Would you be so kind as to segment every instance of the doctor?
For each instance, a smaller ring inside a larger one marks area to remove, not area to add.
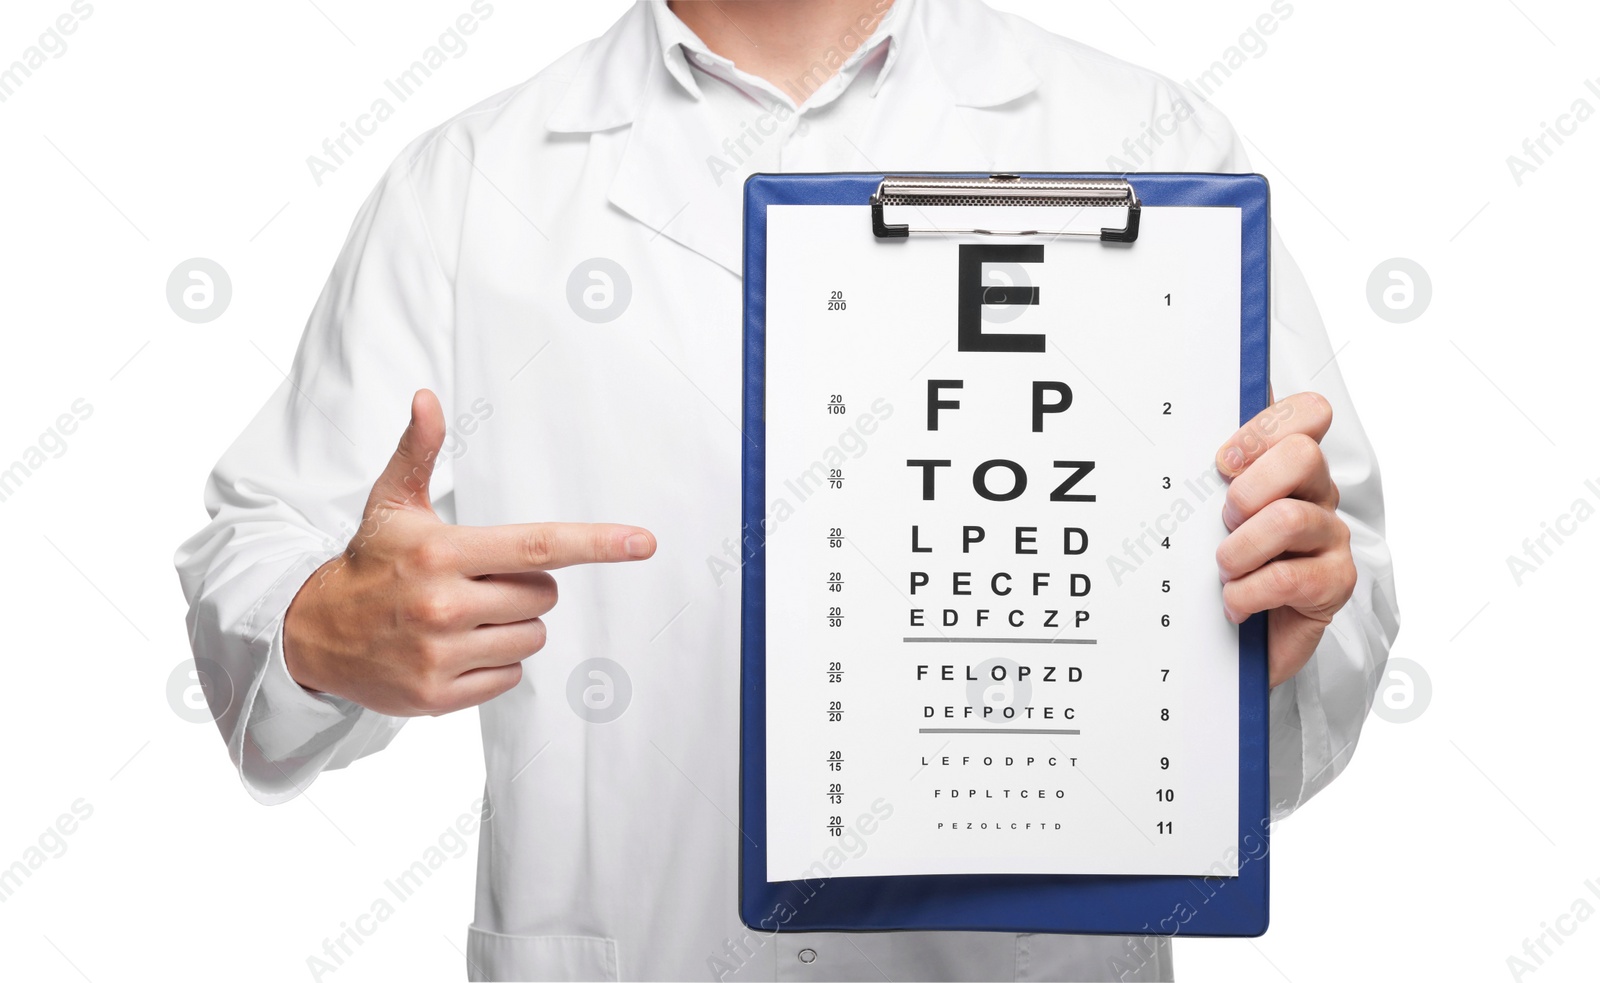
[[[409,716],[479,707],[493,817],[480,842],[478,898],[467,950],[473,979],[1172,979],[1167,940],[973,933],[761,935],[736,919],[738,650],[740,508],[741,180],[753,171],[1249,170],[1239,142],[1222,116],[1165,79],[966,0],[748,0],[736,4],[639,2],[602,37],[418,139],[400,155],[363,208],[306,329],[291,375],[218,464],[205,492],[211,522],[177,552],[195,654],[223,666],[239,695],[217,720],[247,790],[265,804],[288,801],[322,773],[384,748]],[[1273,246],[1272,383],[1285,398],[1236,435],[1218,434],[1218,467],[1233,480],[1221,518],[1234,530],[1217,556],[1228,618],[1270,609],[1272,798],[1281,817],[1327,785],[1349,762],[1398,624],[1377,468],[1300,271]]]

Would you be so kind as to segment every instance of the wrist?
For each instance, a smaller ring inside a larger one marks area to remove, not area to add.
[[[317,647],[314,643],[315,632],[311,624],[314,618],[309,610],[312,606],[310,595],[319,589],[329,564],[324,564],[302,584],[285,613],[282,628],[282,650],[285,667],[291,679],[302,688],[314,693],[327,692],[317,681],[318,676],[312,656]],[[341,558],[335,557],[330,564]]]

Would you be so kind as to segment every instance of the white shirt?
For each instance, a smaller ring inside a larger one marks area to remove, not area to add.
[[[217,721],[248,791],[264,803],[288,801],[323,772],[384,748],[403,722],[297,686],[283,666],[282,617],[300,584],[353,535],[367,492],[393,449],[415,388],[435,389],[455,430],[432,484],[444,520],[477,525],[540,520],[634,522],[654,530],[661,548],[648,563],[566,570],[546,649],[525,663],[522,684],[480,708],[492,818],[481,834],[477,909],[466,949],[473,978],[982,979],[1171,979],[1167,940],[976,933],[759,935],[737,922],[739,585],[719,572],[740,536],[741,182],[751,170],[970,171],[1107,171],[1137,149],[1140,170],[1249,171],[1227,120],[1167,80],[968,0],[901,0],[871,38],[845,53],[836,79],[800,97],[732,68],[661,7],[640,3],[599,39],[413,142],[367,201],[309,323],[290,377],[218,464],[205,494],[212,521],[177,552],[195,654],[224,668],[238,695]],[[1300,271],[1273,240],[1272,379],[1276,395],[1315,389],[1333,403],[1335,424],[1323,442],[1352,535],[1360,582],[1304,671],[1271,693],[1271,781],[1275,815],[1285,815],[1329,783],[1349,763],[1398,623],[1377,468]],[[606,724],[583,719],[567,701],[568,677],[592,657],[621,665],[633,693],[625,713]],[[594,324],[568,304],[569,276],[597,256],[625,271],[631,299],[618,318]]]

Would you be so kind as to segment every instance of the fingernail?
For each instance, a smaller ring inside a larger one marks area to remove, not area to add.
[[[1223,470],[1230,475],[1235,475],[1243,468],[1244,458],[1242,452],[1236,447],[1230,447],[1222,454]]]
[[[640,558],[649,556],[652,551],[651,537],[644,534],[631,534],[625,541],[625,548],[629,557]]]

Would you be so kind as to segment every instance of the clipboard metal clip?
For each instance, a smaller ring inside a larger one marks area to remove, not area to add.
[[[922,176],[885,176],[870,200],[874,236],[881,239],[901,239],[916,234],[974,234],[1004,236],[1048,236],[1094,238],[1103,242],[1132,243],[1138,239],[1141,205],[1130,181],[1115,179],[1026,178],[1016,174],[993,174],[986,178]],[[1048,229],[1010,230],[971,228],[916,228],[903,224],[887,224],[884,217],[885,206],[1016,206],[1020,205],[1074,208],[1126,207],[1127,215],[1124,227],[1093,230]]]

